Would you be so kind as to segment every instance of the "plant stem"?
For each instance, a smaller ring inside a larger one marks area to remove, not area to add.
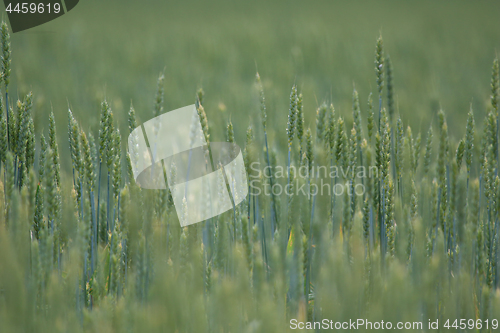
[[[96,244],[98,244],[99,238],[98,239],[99,234],[100,206],[100,196],[101,190],[100,192],[101,186],[101,160],[99,160],[98,173],[99,174],[98,179],[97,194],[98,192],[97,204],[97,208],[96,212],[97,216],[96,221],[96,233],[97,237],[96,240]]]
[[[108,240],[108,234],[110,230],[110,212],[111,214],[110,207],[111,209],[110,200],[110,173],[108,170],[107,181],[107,213],[106,230],[105,241],[107,244]]]
[[[278,222],[276,206],[275,202],[275,198],[272,190],[274,185],[273,182],[273,178],[271,166],[270,161],[268,143],[267,136],[267,132],[265,128],[264,129],[264,134],[266,150],[267,163],[268,169],[270,170],[270,174],[271,196],[272,205],[271,210],[271,220],[273,224],[273,233],[278,226],[279,222]]]

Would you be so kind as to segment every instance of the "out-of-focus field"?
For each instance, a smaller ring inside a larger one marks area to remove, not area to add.
[[[351,98],[354,84],[359,92],[363,110],[369,93],[376,90],[374,75],[374,50],[376,38],[382,33],[386,49],[393,62],[396,104],[405,124],[412,124],[415,130],[426,130],[441,106],[449,114],[449,131],[455,138],[463,134],[466,115],[471,102],[479,119],[483,118],[487,106],[492,59],[500,46],[500,1],[465,2],[421,1],[417,2],[379,1],[349,3],[328,1],[232,2],[97,1],[84,0],[72,11],[60,18],[44,25],[12,35],[12,99],[32,89],[35,100],[35,123],[37,133],[48,127],[47,118],[50,107],[54,109],[58,126],[65,126],[68,102],[84,128],[98,129],[99,102],[105,97],[110,101],[116,117],[124,127],[128,108],[132,100],[141,121],[151,118],[157,75],[165,70],[165,111],[193,103],[196,89],[202,87],[206,93],[205,103],[210,123],[224,123],[230,116],[234,123],[237,141],[243,143],[244,131],[251,117],[257,114],[258,108],[253,87],[256,69],[261,73],[267,94],[271,131],[271,142],[284,143],[285,136],[273,137],[273,129],[284,133],[288,108],[289,89],[295,81],[303,92],[307,122],[312,123],[316,107],[324,101],[332,101],[341,114],[351,121]],[[214,131],[216,139],[223,131]]]

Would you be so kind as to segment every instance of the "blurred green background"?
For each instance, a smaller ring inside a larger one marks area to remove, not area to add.
[[[100,103],[106,96],[125,134],[126,114],[132,100],[141,121],[151,119],[157,78],[162,70],[165,74],[165,111],[193,104],[196,90],[201,87],[206,91],[205,104],[210,124],[222,125],[231,117],[239,144],[243,143],[244,131],[250,122],[257,123],[258,108],[254,84],[255,71],[259,71],[263,80],[268,103],[271,142],[276,145],[284,143],[290,88],[295,82],[303,93],[307,124],[313,126],[315,110],[323,101],[332,102],[349,123],[351,118],[351,98],[353,86],[359,91],[364,112],[368,93],[375,92],[374,53],[376,39],[382,32],[386,52],[390,54],[393,63],[396,106],[405,124],[426,131],[441,106],[448,113],[450,134],[456,138],[464,132],[466,114],[472,102],[478,119],[482,119],[487,109],[492,59],[500,48],[500,1],[321,1],[181,1],[104,1],[82,0],[75,9],[58,19],[38,27],[12,35],[13,62],[11,94],[13,100],[32,89],[35,99],[35,119],[37,135],[48,127],[47,115],[53,107],[62,141],[67,123],[66,109],[69,104],[84,128],[97,131]],[[213,140],[224,140],[223,131],[213,130]],[[67,154],[67,145],[61,142],[63,154]],[[69,159],[62,158],[63,163],[68,171]]]

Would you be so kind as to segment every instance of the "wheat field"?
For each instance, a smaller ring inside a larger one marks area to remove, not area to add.
[[[498,29],[476,37],[475,42],[486,50],[456,56],[472,64],[449,80],[433,78],[428,86],[418,84],[441,66],[440,75],[456,71],[459,63],[448,60],[453,47],[437,47],[448,31],[439,27],[417,67],[406,64],[404,54],[425,51],[402,41],[393,27],[399,20],[390,20],[381,30],[376,19],[364,24],[377,33],[369,39],[370,48],[352,41],[355,32],[341,38],[345,51],[339,55],[346,68],[334,73],[322,52],[332,52],[321,46],[325,25],[298,23],[305,31],[291,31],[288,38],[311,41],[290,51],[290,60],[265,62],[277,37],[288,35],[284,30],[265,35],[270,13],[283,9],[283,17],[300,7],[307,23],[315,13],[292,1],[287,8],[272,3],[262,15],[263,26],[229,14],[248,5],[226,8],[229,19],[205,31],[190,26],[180,36],[207,40],[184,46],[192,52],[191,65],[180,63],[187,50],[174,50],[166,65],[149,67],[147,58],[161,47],[143,40],[150,53],[127,49],[121,64],[135,63],[127,77],[96,64],[105,86],[97,78],[90,88],[84,72],[91,59],[75,53],[79,65],[69,66],[68,56],[88,42],[80,19],[76,18],[65,49],[63,41],[40,34],[11,36],[7,22],[1,24],[0,177],[0,332],[294,332],[292,322],[353,321],[423,323],[416,331],[432,331],[428,323],[439,320],[441,331],[495,331],[500,319],[500,204],[499,91]],[[127,147],[128,135],[142,122],[184,105],[195,104],[206,142],[236,142],[243,152],[249,195],[226,213],[182,229],[170,190],[146,190],[136,184]],[[64,79],[54,65],[35,71],[32,56],[49,54],[31,43],[37,37],[62,53],[58,64],[73,72]],[[237,37],[254,44],[230,48],[216,32],[236,22],[240,25],[232,37],[238,46]],[[486,3],[475,11],[467,33],[484,32],[499,23],[485,22],[482,30],[478,28],[479,14],[499,5]],[[458,18],[471,9],[468,2],[455,6],[445,23],[455,22],[451,29],[460,34]],[[253,61],[233,63],[241,51],[262,48]],[[130,34],[136,29],[155,30],[131,14]],[[429,4],[405,7],[423,15]],[[118,33],[107,50],[113,51],[124,36]],[[447,83],[466,77],[451,94]],[[42,29],[60,29],[67,17]],[[57,75],[45,82],[42,77],[52,68]],[[199,76],[201,66],[212,66],[206,77]],[[389,2],[371,12],[382,15]],[[71,85],[73,75],[82,75],[81,82]],[[285,38],[279,49],[295,44]],[[341,10],[348,14],[357,7],[345,6]],[[206,25],[198,12],[192,19]],[[438,3],[436,13],[450,9]],[[273,22],[276,30],[290,27]],[[331,82],[314,79],[331,75]],[[359,14],[365,18],[371,13],[366,9]],[[140,15],[147,10],[132,6]],[[99,56],[111,54],[96,48]],[[303,331],[328,331],[321,327]],[[420,26],[416,20],[405,28]],[[435,94],[443,94],[442,105]],[[203,51],[204,61],[195,58]],[[30,46],[38,52],[26,53]]]

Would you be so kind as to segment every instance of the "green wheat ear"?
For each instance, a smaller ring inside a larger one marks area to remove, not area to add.
[[[6,154],[8,150],[7,131],[7,125],[4,117],[3,116],[3,103],[1,97],[0,98],[0,163],[5,164]]]
[[[325,132],[325,146],[329,153],[330,153],[330,157],[333,158],[334,151],[335,147],[335,132],[336,128],[335,109],[333,105],[334,104],[330,104],[327,120],[327,126]]]
[[[304,132],[305,121],[303,109],[303,97],[302,93],[300,93],[297,98],[297,102],[296,121],[296,125],[297,137],[299,140],[299,145],[302,147]]]
[[[445,182],[445,173],[446,165],[448,161],[449,146],[448,137],[448,127],[445,118],[444,111],[440,110],[438,113],[438,117],[440,132],[439,150],[438,159],[437,172],[440,183],[442,186]]]
[[[338,118],[337,133],[335,156],[336,161],[337,165],[340,165],[344,166],[346,164],[343,162],[346,158],[346,145],[347,141],[346,138],[344,121],[342,117]]]
[[[498,58],[495,58],[493,64],[492,68],[491,89],[491,104],[492,108],[496,115],[498,114],[499,102],[499,83],[500,79],[499,68],[499,62]]]
[[[83,162],[84,166],[83,168],[85,175],[85,182],[88,187],[89,191],[93,191],[95,186],[94,181],[94,174],[93,159],[89,142],[85,133],[85,132],[81,131],[81,144],[83,152]]]
[[[197,91],[196,95],[196,99],[197,107],[199,104],[203,104],[204,97],[204,93],[205,94],[203,89],[201,88],[200,87]]]
[[[44,221],[44,208],[43,204],[44,204],[43,196],[44,198],[43,187],[39,185],[37,187],[35,198],[35,209],[33,223],[34,234],[36,239],[40,239],[40,234],[41,230],[45,228]]]
[[[468,115],[467,123],[466,127],[465,146],[465,159],[467,168],[468,178],[469,178],[470,171],[472,163],[473,150],[474,146],[474,137],[475,125],[473,112],[472,107],[472,105]]]
[[[2,51],[2,59],[1,57],[2,65],[2,79],[5,85],[6,90],[8,93],[8,87],[10,79],[11,67],[11,58],[10,39],[10,35],[8,30],[8,26],[6,22],[2,21],[0,29],[0,35]]]
[[[23,103],[18,99],[15,105],[15,110],[12,110],[10,120],[10,126],[9,130],[10,138],[10,147],[12,151],[16,158],[19,153],[18,145],[19,143],[19,125],[21,121],[22,117],[22,113],[24,108]]]
[[[17,136],[16,131],[17,133],[17,118],[12,106],[6,110],[7,114],[7,121],[8,139],[9,149],[14,153],[16,153]],[[16,104],[16,109],[17,107],[17,102]],[[7,101],[6,104],[7,106]]]
[[[49,146],[52,151],[52,161],[51,161],[54,166],[54,170],[55,182],[56,186],[60,186],[61,182],[60,170],[60,166],[57,141],[56,128],[54,115],[52,110],[49,116]]]
[[[115,130],[114,123],[114,118],[113,113],[110,108],[109,110],[108,108],[108,113],[106,127],[107,128],[105,141],[106,143],[106,160],[108,171],[108,173],[112,172],[113,168],[113,164],[115,152],[114,139],[114,134]]]
[[[316,132],[317,140],[318,142],[322,142],[326,135],[325,134],[325,119],[327,111],[327,105],[324,103],[317,109],[316,114]],[[299,136],[299,130],[297,127],[297,133]],[[300,118],[297,119],[297,125],[299,122]]]
[[[208,145],[210,142],[210,138],[208,122],[207,116],[205,112],[204,108],[200,103],[197,108],[198,115],[200,119],[203,132],[205,139]]]
[[[227,124],[227,128],[226,135],[227,142],[232,143],[234,143],[234,130],[233,125],[230,119]]]
[[[414,173],[416,173],[417,168],[418,168],[421,150],[421,144],[422,140],[421,133],[418,133],[418,135],[414,143],[413,150],[413,163]],[[408,131],[410,129],[409,125],[408,127]]]
[[[165,78],[163,74],[160,74],[158,79],[157,82],[157,91],[155,100],[154,111],[154,117],[156,117],[162,114],[163,113],[164,95],[164,80]]]
[[[390,148],[391,136],[391,128],[390,128],[387,116],[387,112],[385,108],[382,108],[381,113],[381,126],[382,131],[379,143],[380,145],[380,170],[383,177],[389,175],[389,169],[391,158]]]
[[[31,119],[31,111],[33,104],[33,99],[31,91],[26,96],[21,104],[18,117],[17,144],[17,155],[19,163],[17,181],[20,188],[25,182],[26,173],[31,165],[33,157],[32,158],[33,152],[32,151],[33,147],[31,129],[30,121]]]
[[[500,121],[499,106],[500,82],[499,63],[498,58],[495,58],[493,64],[492,68],[491,89],[491,101],[492,111],[496,119],[496,127],[494,131],[494,136],[491,137],[494,143],[494,150],[497,164],[497,168],[500,163],[499,156],[499,146],[498,141],[499,137]]]
[[[113,140],[114,149],[113,168],[114,166],[113,175],[113,185],[114,195],[117,199],[120,191],[121,183],[122,179],[121,170],[121,135],[118,128],[114,131]]]
[[[389,55],[388,53],[385,60],[386,64],[386,68],[387,90],[387,104],[389,116],[390,123],[393,124],[394,114],[395,113],[394,106],[393,80],[393,69],[391,60]]]
[[[403,126],[401,118],[398,118],[396,125],[396,134],[395,159],[396,173],[398,181],[401,179],[403,166],[404,163],[403,158],[404,154],[403,153],[403,141],[404,133]]]
[[[83,177],[84,173],[83,168],[81,149],[80,135],[81,131],[77,122],[73,116],[71,110],[68,110],[68,116],[69,122],[68,126],[69,140],[70,151],[73,164],[73,170],[77,173],[76,177]]]
[[[267,121],[267,114],[265,102],[265,97],[263,87],[259,73],[257,71],[256,76],[256,83],[259,95],[259,100],[260,104],[259,105],[261,113],[261,118],[262,124],[264,129],[266,129]]]
[[[465,151],[465,143],[464,139],[461,139],[457,147],[456,154],[456,162],[458,170],[460,170],[462,164]]]
[[[363,216],[363,234],[365,241],[367,249],[369,245],[370,227],[370,205],[369,196],[367,196],[364,201],[362,210]]]
[[[46,161],[45,170],[46,171],[44,180],[45,194],[46,198],[45,201],[47,204],[47,213],[49,220],[53,223],[57,216],[58,207],[57,206],[57,183],[55,177],[55,166],[54,162],[55,156],[55,152],[50,147],[47,152],[47,157]]]
[[[356,133],[356,137],[355,140],[357,144],[357,148],[359,151],[361,143],[362,139],[362,130],[361,113],[358,93],[356,89],[354,89],[353,94],[353,125],[355,129]]]
[[[415,142],[413,138],[413,134],[410,126],[408,126],[406,131],[406,135],[405,136],[403,132],[402,141],[402,143],[404,151],[404,158],[409,158],[409,163],[406,163],[403,167],[407,165],[409,166],[414,175],[416,169],[415,166],[415,160],[414,158],[415,154],[413,150],[415,146]],[[395,148],[396,150],[397,148],[397,143]]]
[[[498,150],[497,126],[497,124],[496,113],[492,109],[488,114],[486,120],[486,127],[487,143],[492,145],[493,147],[494,152],[495,156],[496,157]]]
[[[386,210],[384,219],[386,223],[386,229],[388,240],[388,249],[391,256],[394,257],[395,255],[395,226],[394,215],[395,211],[394,194],[394,184],[390,178],[389,179],[388,183],[384,184],[385,188],[386,200]]]
[[[384,84],[384,59],[383,40],[381,35],[377,40],[376,44],[375,59],[375,70],[377,79],[376,81],[379,95],[381,97]]]
[[[431,162],[432,147],[432,143],[433,135],[432,127],[431,125],[428,131],[426,141],[426,145],[424,157],[424,167],[423,165],[424,170],[424,174],[427,175],[429,171]]]
[[[373,104],[372,93],[370,93],[368,97],[368,111],[367,124],[368,136],[370,143],[371,143],[373,135],[373,129],[375,125],[374,114]]]
[[[98,163],[98,156],[96,144],[95,139],[93,134],[89,130],[88,136],[88,140],[90,148],[91,159],[92,161],[92,165],[94,169],[94,178],[97,178],[96,177],[95,170],[97,169]],[[94,180],[95,183],[95,179]]]
[[[130,108],[128,114],[128,125],[129,135],[136,127],[137,129],[136,113],[132,104],[131,102]]]
[[[29,118],[28,126],[28,130],[26,148],[26,169],[28,170],[33,167],[34,167],[36,150],[36,142],[35,133],[34,122],[32,117]]]
[[[2,49],[1,60],[1,75],[0,80],[4,83],[5,89],[6,116],[6,131],[7,149],[10,149],[10,123],[9,119],[13,117],[9,114],[10,110],[9,106],[8,93],[10,79],[11,69],[11,58],[10,39],[10,35],[8,31],[8,26],[5,21],[2,21],[0,28],[0,41]],[[2,104],[1,101],[0,99],[0,104]],[[3,111],[2,116],[3,118]]]
[[[417,191],[415,185],[415,183],[412,179],[411,186],[411,193],[410,208],[410,217],[413,221],[414,220],[417,218],[418,214],[418,204]]]
[[[101,114],[100,118],[99,137],[99,163],[104,163],[106,156],[106,148],[108,143],[109,131],[110,131],[109,127],[109,123],[108,119],[110,115],[110,109],[106,100],[101,103]]]
[[[48,147],[47,143],[43,134],[41,134],[40,139],[40,152],[38,166],[38,177],[40,183],[44,178],[45,166],[45,161]]]
[[[352,227],[352,218],[353,214],[351,202],[351,198],[346,190],[344,197],[343,208],[342,227],[342,231],[344,239],[347,245],[349,243],[350,231]]]
[[[290,95],[290,104],[288,116],[287,129],[288,144],[289,150],[292,145],[292,141],[294,137],[295,133],[296,122],[297,108],[297,100],[298,98],[296,85],[293,85]]]

